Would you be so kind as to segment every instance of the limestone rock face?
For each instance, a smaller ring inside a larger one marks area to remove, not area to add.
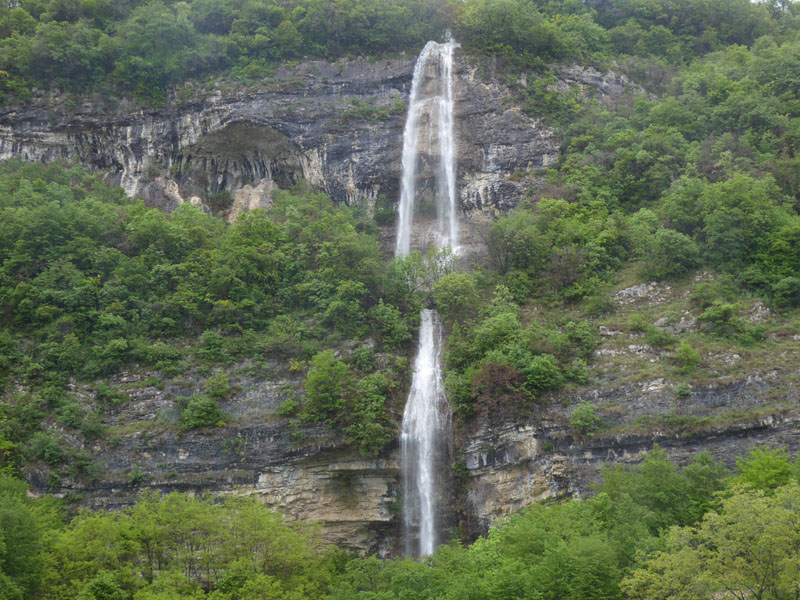
[[[115,106],[88,101],[66,111],[64,98],[39,96],[28,106],[0,108],[0,160],[16,157],[40,161],[76,161],[107,175],[109,182],[121,185],[129,196],[140,195],[150,205],[169,212],[187,200],[222,213],[230,220],[244,210],[268,204],[276,188],[289,188],[301,178],[325,191],[335,202],[362,205],[371,211],[379,200],[389,207],[398,201],[403,127],[415,56],[373,62],[363,59],[335,62],[310,61],[277,69],[272,77],[249,87],[218,84],[207,89],[187,86],[170,95],[162,109],[142,109],[127,101]],[[546,166],[558,159],[559,145],[551,130],[509,105],[510,90],[489,74],[480,75],[459,51],[456,57],[455,84],[458,184],[466,243],[476,240],[474,228],[517,203],[522,191],[513,174]],[[394,232],[388,227],[385,236],[390,239]]]
[[[465,526],[472,536],[485,533],[497,520],[538,501],[561,496],[580,497],[591,493],[591,484],[599,479],[600,469],[607,464],[635,465],[642,461],[644,454],[657,443],[677,465],[686,466],[699,452],[706,451],[732,469],[737,458],[754,446],[786,447],[791,454],[800,450],[800,414],[786,407],[797,407],[800,395],[796,388],[784,386],[784,377],[770,372],[764,375],[750,375],[738,381],[709,385],[694,390],[689,398],[678,398],[670,385],[661,379],[609,388],[582,391],[578,394],[560,393],[533,418],[517,420],[483,421],[462,432],[459,440],[468,482],[464,500]],[[610,431],[591,436],[579,436],[570,428],[569,414],[582,401],[591,402]],[[697,420],[698,426],[684,432],[648,428],[647,433],[637,431],[637,419],[676,414],[688,415]]]

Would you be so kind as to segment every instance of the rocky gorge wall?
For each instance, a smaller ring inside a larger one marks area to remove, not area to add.
[[[255,84],[190,84],[172,93],[163,109],[141,109],[131,101],[86,100],[68,108],[68,98],[39,95],[30,106],[0,109],[0,160],[13,157],[41,161],[76,161],[105,174],[112,183],[121,185],[129,196],[142,196],[148,204],[170,211],[185,201],[212,207],[223,192],[230,197],[222,209],[231,220],[242,210],[267,205],[275,188],[286,188],[301,179],[325,191],[335,202],[361,205],[372,211],[378,199],[393,207],[398,198],[404,116],[413,66],[413,56],[384,60],[350,59],[334,63],[315,61],[277,68],[272,76]],[[556,161],[560,147],[551,130],[509,103],[510,90],[458,53],[455,84],[459,190],[462,215],[468,223],[482,223],[494,212],[514,206],[522,193],[512,174],[546,166]],[[602,94],[620,90],[621,83],[588,70],[573,70],[565,81],[574,82],[576,74]]]
[[[273,192],[303,179],[325,191],[337,202],[374,208],[382,201],[392,207],[397,200],[404,110],[411,80],[412,56],[380,61],[307,62],[278,68],[270,79],[251,85],[190,85],[172,93],[165,108],[143,110],[128,102],[87,101],[66,109],[63,98],[39,96],[30,106],[0,109],[0,159],[79,161],[166,211],[188,201],[208,208],[224,193],[231,197],[223,209],[231,220],[242,210],[268,205]],[[187,432],[179,429],[180,401],[195,393],[201,384],[189,374],[180,382],[161,385],[148,373],[122,373],[112,384],[124,391],[125,401],[103,412],[109,436],[88,444],[74,438],[74,447],[87,451],[98,466],[97,478],[64,477],[54,491],[44,465],[26,473],[35,493],[55,492],[89,506],[114,508],[131,504],[143,488],[201,493],[254,495],[291,518],[320,522],[324,537],[344,547],[390,555],[400,550],[401,481],[397,448],[389,448],[379,459],[364,459],[331,432],[319,427],[296,426],[277,412],[282,401],[301,388],[302,378],[276,363],[267,373],[243,364],[231,369],[231,384],[238,391],[221,406],[228,418],[223,426]],[[585,389],[555,393],[548,403],[516,417],[462,423],[457,433],[455,452],[459,490],[452,506],[465,539],[485,532],[493,522],[533,502],[562,495],[585,495],[605,461],[633,464],[657,441],[681,465],[703,449],[732,466],[735,457],[757,443],[800,449],[797,380],[800,372],[749,370],[740,376],[694,389],[689,397],[679,397],[669,380],[643,378],[634,382],[602,381]],[[480,247],[476,229],[496,212],[511,209],[537,180],[520,185],[514,173],[545,167],[558,159],[559,143],[554,132],[510,103],[511,93],[488,69],[475,67],[459,53],[455,82],[458,148],[458,186],[467,246]],[[576,67],[562,70],[561,81],[610,98],[623,94],[627,85],[623,78]],[[582,401],[589,401],[608,425],[594,436],[577,436],[570,426],[569,413]],[[694,416],[693,426],[677,429],[639,426],[640,419],[674,414]],[[598,363],[615,358],[618,345],[648,361],[648,349],[630,339],[613,346],[610,338],[595,354]],[[74,390],[88,408],[100,401],[78,385]]]

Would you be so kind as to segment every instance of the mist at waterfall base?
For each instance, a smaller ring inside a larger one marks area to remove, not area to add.
[[[411,387],[404,411],[401,438],[402,466],[404,489],[403,520],[406,555],[430,555],[441,540],[440,498],[445,494],[450,467],[450,411],[444,391],[441,373],[441,360],[443,341],[441,321],[436,310],[424,309],[420,314],[419,345],[415,361]],[[435,185],[436,224],[430,244],[440,247],[449,246],[456,253],[458,240],[453,87],[453,54],[456,44],[449,41],[443,44],[428,42],[421,52],[415,65],[403,138],[401,191],[395,255],[401,257],[409,254],[416,203],[421,133],[427,134],[428,152],[433,155],[434,141],[439,149],[434,173]]]

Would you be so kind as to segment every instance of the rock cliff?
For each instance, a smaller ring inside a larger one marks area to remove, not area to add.
[[[72,160],[108,173],[109,179],[153,205],[168,211],[187,201],[223,212],[232,220],[242,210],[269,204],[272,193],[303,179],[327,192],[336,202],[361,205],[372,211],[380,203],[389,208],[397,201],[403,119],[413,60],[403,57],[380,61],[305,62],[276,69],[272,77],[253,85],[189,85],[171,94],[164,108],[143,110],[128,102],[85,102],[67,108],[63,98],[39,96],[30,106],[0,109],[0,159]],[[126,395],[125,403],[103,412],[108,436],[88,445],[75,438],[74,447],[85,449],[100,468],[95,477],[65,477],[57,486],[47,479],[47,467],[32,468],[27,474],[36,493],[54,491],[96,508],[130,505],[143,487],[204,493],[254,495],[291,518],[319,521],[327,538],[346,547],[389,555],[399,550],[400,477],[396,447],[376,459],[365,459],[344,445],[333,431],[294,425],[276,413],[281,401],[301,387],[297,374],[276,363],[269,373],[252,373],[247,364],[231,370],[231,382],[239,391],[222,406],[229,419],[223,426],[184,433],[177,426],[180,403],[200,386],[191,376],[164,386],[145,373],[125,373],[112,383]],[[493,521],[542,498],[586,494],[604,461],[634,463],[657,441],[680,464],[702,449],[727,462],[757,442],[800,449],[795,371],[753,372],[693,390],[689,397],[680,397],[664,379],[620,383],[604,380],[600,369],[595,387],[551,396],[549,403],[517,418],[462,423],[456,439],[457,510],[465,538],[485,532]],[[559,144],[553,132],[509,103],[512,93],[485,68],[478,69],[459,53],[456,72],[458,186],[467,244],[478,248],[477,228],[495,212],[509,209],[538,182],[534,173],[522,188],[515,173],[543,168],[557,159]],[[572,67],[562,72],[562,82],[611,98],[625,92],[625,79]],[[578,437],[569,426],[570,411],[584,399],[596,407],[606,426],[596,436]],[[598,350],[598,362],[626,351],[611,346]],[[99,400],[78,386],[74,391],[89,408]],[[619,302],[638,301],[636,290],[620,297]]]
[[[86,101],[67,108],[67,98],[38,96],[30,106],[0,109],[0,159],[57,160],[76,161],[107,174],[110,181],[121,185],[129,196],[141,195],[147,203],[170,211],[186,200],[220,209],[233,219],[240,210],[268,204],[275,188],[287,188],[301,178],[325,191],[336,202],[362,205],[372,210],[379,199],[392,207],[397,200],[405,104],[410,85],[413,57],[372,62],[365,59],[330,62],[313,61],[277,68],[271,77],[252,85],[235,84],[189,85],[172,93],[162,109],[142,109],[125,100],[113,105],[108,101]],[[551,130],[509,104],[510,90],[490,76],[480,76],[461,53],[456,67],[456,101],[459,185],[462,212],[470,222],[481,222],[494,211],[515,205],[522,191],[511,176],[516,172],[539,168],[555,161],[560,147]],[[606,79],[587,77],[588,86]]]

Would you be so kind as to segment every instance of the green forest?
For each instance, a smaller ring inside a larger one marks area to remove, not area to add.
[[[420,560],[361,557],[322,545],[313,527],[289,524],[254,500],[243,498],[195,498],[180,494],[143,493],[136,505],[119,512],[83,512],[66,523],[60,506],[50,497],[32,500],[25,495],[25,484],[6,475],[0,475],[0,525],[3,536],[0,548],[0,597],[9,599],[154,600],[202,599],[225,600],[361,599],[366,600],[579,600],[707,598],[722,594],[735,598],[795,599],[800,572],[796,551],[800,540],[800,462],[791,463],[783,451],[757,448],[738,460],[733,475],[704,453],[680,471],[656,447],[637,468],[607,467],[592,499],[534,505],[515,515],[467,548],[456,539],[440,547],[433,556]]]
[[[731,45],[749,46],[767,34],[781,42],[793,38],[799,16],[796,4],[785,0],[752,3],[747,0],[526,0],[333,0],[276,1],[272,0],[195,0],[188,2],[93,0],[25,0],[7,3],[0,10],[0,99],[7,103],[30,99],[32,90],[53,87],[74,92],[92,90],[101,95],[127,92],[148,103],[163,103],[166,88],[188,79],[228,75],[245,79],[265,77],[276,62],[307,57],[333,58],[345,55],[379,55],[418,50],[427,40],[439,38],[448,28],[469,51],[495,55],[523,67],[544,70],[554,61],[576,61],[603,65],[620,56],[647,58],[659,65],[683,66],[698,57]]]
[[[236,390],[228,371],[246,361],[252,373],[267,376],[275,359],[303,377],[303,394],[287,397],[278,413],[294,431],[321,423],[366,457],[381,456],[397,438],[421,308],[435,304],[447,329],[446,389],[457,422],[533,415],[559,392],[589,386],[599,324],[613,325],[659,349],[652,371],[672,378],[684,395],[711,378],[712,360],[724,350],[742,354],[755,363],[796,365],[800,316],[800,2],[734,0],[196,0],[190,1],[22,0],[0,6],[0,104],[13,108],[43,93],[75,98],[133,97],[142,106],[162,107],[179,87],[193,81],[258,82],[287,61],[412,54],[450,29],[477,68],[495,67],[522,111],[554,127],[562,146],[557,164],[513,175],[522,184],[542,176],[547,184],[482,230],[486,260],[467,271],[458,269],[447,250],[392,260],[380,250],[381,229],[392,215],[339,205],[305,182],[278,192],[270,209],[247,212],[234,223],[186,204],[165,215],[77,165],[4,162],[0,171],[0,600],[45,599],[117,600],[361,598],[371,600],[754,598],[784,600],[800,598],[800,461],[783,450],[758,447],[738,458],[733,472],[704,453],[680,469],[657,447],[636,468],[605,467],[591,497],[533,505],[469,545],[456,533],[429,559],[380,560],[326,547],[314,526],[293,524],[249,499],[143,493],[135,505],[122,511],[77,511],[78,498],[31,497],[23,476],[28,465],[44,465],[51,491],[66,477],[94,484],[104,477],[88,452],[75,446],[111,436],[103,416],[128,398],[110,380],[126,368],[151,372],[156,386],[190,372],[203,383],[194,395],[177,398],[179,417],[168,426],[184,432],[225,426],[224,403]],[[611,290],[621,282],[684,285],[701,271],[714,277],[688,289],[684,307],[700,324],[696,332],[671,334],[653,325],[647,314],[616,315]],[[557,85],[558,67],[573,63],[624,74],[639,91],[612,105]],[[604,422],[586,402],[572,412],[569,425],[576,438],[604,434]],[[638,425],[688,434],[709,423],[686,418]],[[766,326],[744,318],[754,301],[765,305],[778,317]],[[75,385],[89,389],[96,401],[90,408],[78,400]]]

